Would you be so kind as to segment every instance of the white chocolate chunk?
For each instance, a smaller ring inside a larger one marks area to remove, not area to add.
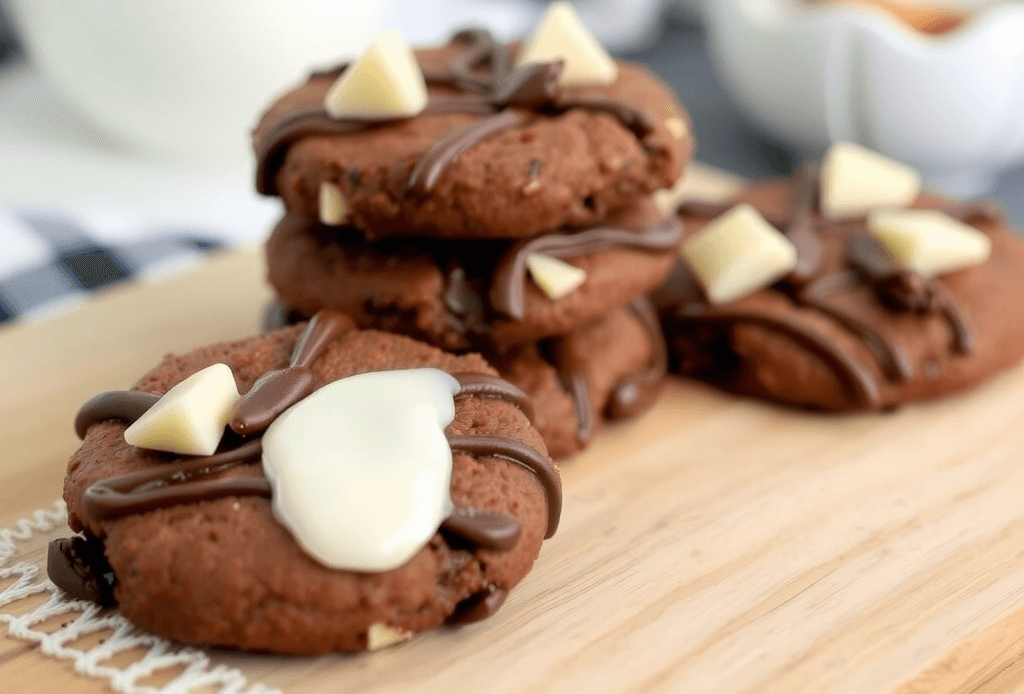
[[[682,118],[676,117],[670,117],[665,119],[664,126],[671,136],[677,140],[682,140],[689,136],[689,128],[687,124]]]
[[[360,571],[385,571],[401,566],[429,541],[452,507],[449,490],[453,456],[443,429],[454,419],[454,395],[460,388],[453,376],[433,368],[363,373],[332,382],[285,411],[266,431],[263,438],[263,468],[272,488],[272,510],[276,519],[291,532],[300,546],[312,557],[327,567]]]
[[[885,206],[902,207],[910,204],[918,197],[922,188],[921,174],[912,168],[854,143],[842,142],[833,145],[823,159],[820,175],[821,191],[820,204],[822,213],[829,218],[863,215],[872,209]]]
[[[356,63],[348,67],[328,90],[323,103],[329,115],[335,118],[349,117],[370,118],[401,118],[414,116],[425,108],[428,98],[425,80],[414,55],[396,30],[382,32]]]
[[[722,215],[684,242],[681,252],[701,282],[711,303],[723,303],[735,300],[769,285],[792,270],[796,262],[796,248],[785,236],[773,227],[750,205],[742,204]]]
[[[413,636],[413,632],[406,630],[390,627],[380,622],[376,622],[371,624],[367,631],[367,650],[374,651],[400,643],[408,640]]]
[[[216,451],[239,395],[230,367],[220,362],[197,372],[172,388],[124,432],[124,439],[128,444],[145,448],[187,455],[211,455]]]
[[[984,263],[991,253],[991,240],[986,234],[937,210],[903,209],[878,210],[868,215],[868,225],[871,232],[879,241],[893,261],[914,271],[925,278]]]
[[[556,300],[569,294],[581,285],[586,279],[586,272],[555,257],[537,253],[529,253],[524,261],[534,281],[544,292],[550,298]]]
[[[347,207],[340,188],[332,182],[321,182],[319,193],[319,219],[322,224],[330,226],[339,226],[347,219]]]
[[[689,162],[683,175],[678,178],[671,188],[657,190],[652,195],[652,199],[661,215],[665,217],[673,215],[682,203],[692,200],[711,202],[724,202],[736,196],[748,184],[743,179],[696,162]]]
[[[563,1],[556,1],[549,4],[533,33],[517,56],[516,65],[550,62],[560,59],[565,61],[559,83],[564,86],[603,85],[614,83],[618,70],[616,63],[581,21],[570,3]]]

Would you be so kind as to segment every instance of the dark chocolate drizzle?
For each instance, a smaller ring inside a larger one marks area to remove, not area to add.
[[[134,422],[160,399],[160,395],[139,391],[113,391],[99,394],[90,399],[82,405],[76,416],[74,424],[76,434],[80,439],[84,439],[90,427],[106,420],[123,420]]]
[[[544,488],[548,510],[548,523],[545,538],[550,538],[556,531],[559,523],[562,500],[561,485],[555,468],[547,458],[534,448],[516,440],[490,436],[448,436],[449,442],[453,453],[462,453],[477,457],[484,456],[501,458],[517,464],[533,472]]]
[[[76,536],[52,540],[48,545],[47,560],[47,575],[57,587],[75,598],[95,602],[105,607],[115,605],[117,601],[113,591],[116,581],[113,569],[105,557],[103,541],[97,538]]]
[[[455,131],[433,145],[415,166],[407,183],[407,189],[411,195],[423,195],[431,190],[445,170],[463,152],[482,141],[503,131],[526,123],[530,118],[522,109],[540,115],[556,116],[574,108],[605,113],[615,118],[651,150],[657,149],[646,139],[657,129],[649,113],[625,103],[596,99],[562,99],[559,79],[563,66],[562,61],[513,67],[507,47],[496,41],[487,30],[470,29],[457,32],[451,41],[466,44],[465,52],[455,57],[444,72],[424,71],[426,82],[446,84],[467,94],[432,98],[426,108],[426,112],[458,112],[489,115],[482,120]],[[257,156],[256,190],[265,195],[276,195],[275,177],[291,144],[304,137],[343,134],[357,130],[385,125],[404,119],[331,118],[323,108],[306,108],[287,113],[271,127],[263,139]],[[313,73],[312,80],[340,76],[346,67],[342,65],[332,69]]]
[[[236,404],[229,426],[236,433],[245,436],[261,433],[284,411],[309,395],[318,387],[318,382],[310,367],[337,338],[354,327],[352,320],[346,314],[332,310],[322,310],[311,319],[294,345],[288,368],[268,372],[255,382],[252,387]]]
[[[461,153],[494,134],[524,123],[528,117],[520,111],[501,111],[453,132],[434,143],[419,160],[414,167],[407,183],[408,191],[414,195],[424,195],[431,190],[442,173]]]
[[[550,340],[550,360],[561,382],[562,386],[569,396],[572,402],[577,421],[576,437],[579,444],[587,444],[594,435],[593,407],[591,401],[587,378],[582,365],[575,356],[569,336],[560,336]]]
[[[896,266],[875,238],[867,235],[852,237],[847,240],[845,247],[845,260],[852,269],[862,275],[873,288],[880,302],[894,312],[912,312],[923,313],[934,312],[938,308],[934,294],[934,287],[914,272]]]
[[[521,534],[521,526],[517,520],[508,516],[488,512],[457,505],[441,525],[442,532],[456,536],[478,546],[499,551],[507,551],[514,547]]]
[[[87,516],[99,522],[175,505],[216,499],[228,496],[259,496],[271,498],[271,486],[265,477],[231,477],[212,479],[200,479],[240,466],[259,462],[262,452],[262,440],[255,439],[230,450],[210,456],[191,458],[105,479],[90,486],[84,494],[84,509]]]
[[[870,373],[845,351],[814,330],[781,317],[760,313],[724,308],[707,309],[703,304],[691,304],[680,308],[670,319],[670,329],[705,326],[722,326],[729,327],[740,324],[754,324],[763,326],[790,337],[821,357],[837,374],[853,393],[856,401],[861,407],[875,409],[882,404],[878,385]]]
[[[636,416],[650,407],[659,394],[668,369],[668,357],[664,334],[655,310],[647,298],[638,296],[625,306],[647,333],[652,350],[652,356],[648,365],[636,373],[625,376],[614,386],[602,413],[610,420],[624,419]],[[545,344],[548,359],[558,376],[563,388],[570,397],[577,420],[576,439],[581,444],[589,443],[594,433],[594,416],[587,376],[582,362],[576,357],[571,334],[548,339]]]
[[[813,308],[830,317],[845,328],[859,337],[870,350],[888,379],[895,382],[907,380],[913,376],[913,369],[902,350],[892,341],[866,323],[835,306],[828,303],[827,298],[832,293],[846,289],[855,285],[857,277],[852,273],[834,273],[819,277],[801,290],[797,297],[800,304]]]
[[[450,625],[460,625],[478,622],[493,616],[501,608],[508,596],[508,590],[493,586],[487,586],[460,603],[444,623]]]
[[[513,318],[522,319],[525,311],[526,257],[532,253],[540,253],[559,258],[575,257],[614,248],[624,248],[652,252],[663,252],[671,249],[680,243],[683,232],[682,224],[677,219],[668,218],[648,228],[638,231],[601,227],[569,234],[550,234],[514,244],[497,263],[491,283],[490,301],[493,308]]]
[[[532,423],[534,419],[535,410],[532,400],[527,394],[517,387],[503,379],[480,373],[458,373],[453,375],[460,383],[460,390],[455,396],[456,398],[469,396],[478,397],[491,397],[503,399],[516,405]]]
[[[816,165],[808,165],[798,176],[793,206],[787,215],[765,215],[766,220],[787,235],[797,248],[797,264],[793,271],[775,286],[796,303],[824,314],[860,339],[873,355],[887,380],[897,382],[912,378],[914,370],[901,349],[886,335],[827,300],[834,293],[855,288],[862,283],[870,287],[881,304],[891,311],[940,315],[950,328],[952,351],[961,355],[973,349],[973,336],[968,322],[938,279],[922,277],[893,263],[875,239],[866,233],[867,216],[826,219],[819,212],[819,172]],[[675,326],[724,325],[726,316],[736,322],[757,322],[783,332],[822,356],[849,386],[860,406],[874,408],[879,406],[879,384],[843,349],[814,332],[777,317],[701,306],[702,300],[696,298],[681,306],[670,320]],[[935,208],[961,221],[997,222],[1002,219],[1002,211],[990,204],[943,201]],[[822,235],[829,233],[845,235],[845,260],[850,269],[821,275]],[[701,201],[686,201],[678,208],[681,214],[711,217],[727,212],[735,202],[716,203]]]
[[[845,256],[849,265],[869,282],[880,302],[892,311],[922,314],[937,313],[944,318],[951,332],[951,349],[957,354],[967,354],[973,349],[974,341],[973,334],[963,313],[958,309],[942,283],[934,278],[924,278],[910,270],[895,265],[880,246],[877,240],[870,236],[853,236],[846,241]]]
[[[794,245],[797,251],[797,258],[795,267],[785,279],[794,286],[801,286],[807,283],[818,273],[823,257],[823,250],[821,240],[814,227],[819,194],[819,181],[818,168],[808,164],[801,172],[798,178],[794,202],[789,221],[783,230],[785,234]]]
[[[605,416],[611,420],[631,418],[646,410],[658,395],[667,373],[668,359],[664,335],[655,310],[648,299],[641,297],[631,301],[627,307],[647,333],[653,353],[648,366],[638,373],[626,377],[616,385],[605,408]]]

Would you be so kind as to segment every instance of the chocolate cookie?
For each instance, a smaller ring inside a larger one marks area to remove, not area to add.
[[[285,653],[316,653],[374,648],[442,623],[472,621],[490,615],[529,570],[544,539],[557,528],[561,496],[557,472],[548,459],[542,439],[529,422],[530,401],[477,356],[453,356],[404,337],[373,331],[356,331],[343,315],[324,311],[311,322],[250,339],[210,346],[182,356],[169,356],[131,390],[103,395],[85,404],[75,425],[85,441],[70,461],[65,487],[70,526],[87,538],[51,548],[50,574],[58,584],[101,600],[114,596],[126,617],[147,630],[181,641]],[[177,455],[126,444],[126,423],[146,417],[210,370],[229,368],[242,396],[230,411],[230,427],[213,456]],[[396,561],[382,549],[402,541],[377,542],[375,532],[414,512],[393,504],[408,496],[419,507],[441,508],[440,525],[412,524],[426,535],[392,568],[378,568],[379,562]],[[348,449],[386,450],[407,444],[414,448],[408,459],[374,458],[372,473],[363,465],[350,466],[348,483],[320,484],[317,477],[346,467]],[[346,514],[363,518],[362,525],[323,531],[320,516],[346,518]],[[445,460],[451,484],[442,484],[439,504],[423,506],[421,490],[444,482]],[[326,455],[331,462],[298,481],[289,471],[310,465],[308,458]],[[440,444],[441,474],[419,468]],[[416,423],[406,436],[387,433],[391,421]],[[354,405],[346,389],[368,393],[370,405]],[[345,396],[333,409],[319,410],[336,392]],[[416,485],[404,484],[404,465],[411,465]],[[326,494],[321,508],[307,500],[309,493]],[[413,379],[415,387],[388,384],[392,379]],[[440,419],[424,415],[436,400]],[[196,373],[166,399],[158,397]],[[359,492],[376,486],[390,490],[385,494]],[[98,558],[81,545],[105,550]],[[379,424],[359,426],[364,417]]]
[[[377,122],[364,119],[332,119],[323,108],[325,93],[346,67],[314,74],[303,85],[281,97],[262,117],[252,136],[257,160],[257,189],[264,194],[281,196],[290,213],[318,220],[320,185],[329,182],[340,191],[348,221],[370,236],[418,236],[476,238],[526,238],[563,227],[583,228],[599,224],[611,211],[653,191],[671,186],[678,179],[692,146],[686,114],[666,86],[640,66],[619,62],[617,79],[608,86],[558,87],[559,62],[511,68],[518,46],[497,44],[486,31],[462,31],[442,48],[417,50],[416,55],[428,84],[429,102],[424,112],[413,118]]]
[[[868,230],[866,217],[824,218],[817,208],[818,175],[812,167],[793,180],[774,180],[752,186],[727,204],[687,203],[679,210],[689,233],[695,233],[712,219],[739,203],[748,202],[796,245],[796,269],[770,287],[725,304],[710,305],[687,268],[680,263],[667,283],[653,296],[662,316],[675,371],[711,381],[737,392],[806,407],[833,410],[870,410],[888,408],[970,388],[1024,358],[1024,304],[1020,280],[1024,267],[1024,244],[1010,232],[999,211],[985,205],[960,203],[922,193],[911,207],[939,210],[984,232],[991,242],[991,255],[982,264],[927,279],[894,264]]]
[[[531,398],[534,410],[533,423],[544,439],[550,456],[556,460],[564,459],[586,448],[607,421],[623,420],[638,416],[656,404],[666,376],[668,359],[663,334],[653,307],[646,298],[641,297],[563,335],[486,352],[487,361],[498,369],[500,375]],[[304,319],[278,300],[271,300],[264,311],[261,330],[268,332]]]
[[[323,226],[289,214],[278,224],[266,244],[267,278],[285,304],[306,316],[322,308],[334,308],[350,314],[359,325],[405,334],[451,350],[501,347],[564,333],[599,316],[660,284],[672,265],[683,231],[677,219],[663,220],[651,201],[645,200],[614,215],[599,227],[581,232],[551,234],[524,241],[430,239],[365,241],[358,230]],[[526,267],[526,257],[533,252],[565,259],[586,272],[586,280],[571,293],[553,300],[536,285]]]
[[[664,341],[656,314],[647,300],[640,298],[566,334],[538,342],[523,344],[504,351],[487,353],[488,361],[495,366],[503,377],[530,395],[535,405],[534,424],[543,437],[552,457],[560,460],[586,448],[607,421],[623,420],[638,416],[656,404],[666,376],[667,360]]]

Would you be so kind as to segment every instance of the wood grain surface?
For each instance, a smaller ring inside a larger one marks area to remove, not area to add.
[[[856,693],[1009,692],[1024,685],[1024,370],[1017,368],[972,393],[891,413],[839,417],[800,412],[724,395],[697,384],[674,379],[657,409],[636,422],[613,427],[586,453],[564,465],[565,512],[558,534],[545,544],[535,568],[496,617],[475,626],[429,632],[401,646],[366,655],[293,658],[214,652],[214,661],[238,666],[253,679],[289,692],[517,692]],[[98,391],[126,387],[165,353],[253,333],[266,291],[257,249],[221,254],[193,273],[155,284],[120,287],[64,316],[0,330],[0,528],[59,497],[66,458],[77,445],[70,423],[81,401]],[[75,674],[68,663],[45,657],[32,645],[0,635],[0,692],[107,692],[105,684]]]

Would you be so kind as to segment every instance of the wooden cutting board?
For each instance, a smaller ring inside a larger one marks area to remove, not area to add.
[[[496,617],[476,626],[432,631],[398,647],[366,655],[295,658],[215,653],[214,660],[239,667],[252,679],[289,692],[553,692],[820,693],[1005,692],[1024,683],[1024,374],[1019,368],[970,394],[891,413],[836,417],[800,412],[727,396],[697,384],[674,380],[657,409],[636,422],[610,428],[589,451],[564,465],[565,512],[558,534],[545,544],[535,568]],[[164,353],[253,333],[266,296],[259,252],[252,249],[221,254],[188,276],[117,288],[62,317],[0,330],[0,529],[58,498],[66,459],[77,444],[70,425],[80,402],[98,391],[126,387]],[[108,691],[105,684],[76,674],[68,663],[41,655],[35,646],[0,635],[0,692]]]

